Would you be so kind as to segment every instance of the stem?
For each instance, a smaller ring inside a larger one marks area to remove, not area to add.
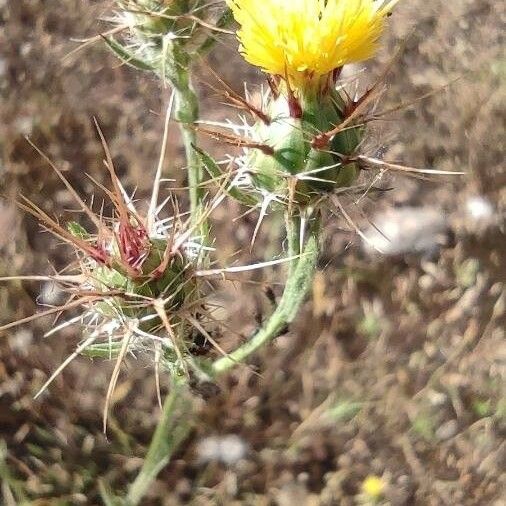
[[[291,262],[296,264],[291,270],[281,299],[276,309],[262,328],[246,343],[225,357],[218,359],[213,365],[212,369],[215,376],[227,371],[238,363],[242,362],[250,355],[256,351],[264,344],[278,336],[281,331],[293,320],[299,307],[303,301],[307,292],[314,273],[319,249],[319,223],[317,220],[301,254],[300,258]],[[298,236],[299,232],[296,220],[292,218],[288,231],[289,235],[288,241],[292,246],[298,243]]]
[[[188,435],[192,427],[192,403],[185,384],[180,381],[174,381],[170,392],[166,398],[163,407],[161,416],[150,444],[149,449],[140,472],[129,488],[125,502],[129,506],[135,506],[139,504],[158,474],[168,463],[173,454]]]
[[[215,377],[227,371],[237,364],[242,362],[263,345],[278,336],[287,325],[292,322],[309,288],[314,272],[319,250],[319,233],[320,223],[318,217],[314,222],[308,239],[299,257],[291,261],[289,276],[282,296],[276,309],[265,324],[249,341],[227,356],[217,360],[212,367],[212,373]],[[145,495],[156,476],[168,463],[173,454],[188,435],[192,426],[192,405],[184,383],[175,381],[171,391],[165,401],[161,417],[151,441],[149,449],[140,473],[129,488],[125,502],[126,506],[137,506]],[[287,228],[289,252],[299,254],[300,221],[297,217],[287,216]]]
[[[290,211],[285,211],[285,225],[287,233],[288,257],[296,257],[301,254],[300,231],[301,222],[300,217],[292,215]],[[292,276],[298,261],[298,259],[290,262],[288,269],[288,279]]]
[[[204,243],[207,238],[207,225],[202,217],[204,208],[204,189],[202,185],[205,177],[205,173],[201,158],[195,148],[197,144],[197,137],[194,125],[199,118],[199,105],[198,98],[192,86],[190,68],[191,61],[189,56],[179,44],[168,38],[164,38],[163,43],[164,63],[162,69],[162,74],[173,86],[175,98],[175,118],[179,122],[187,163],[191,218],[192,225],[198,226]]]
[[[202,184],[204,177],[204,170],[198,153],[195,148],[197,141],[195,131],[187,124],[181,122],[180,127],[187,162],[188,180],[191,216],[193,224],[198,224],[203,212],[203,205],[204,191]]]

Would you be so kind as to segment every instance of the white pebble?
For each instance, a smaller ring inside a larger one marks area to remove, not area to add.
[[[202,439],[197,446],[197,450],[199,461],[203,463],[216,462],[220,462],[228,465],[232,465],[243,459],[247,455],[248,449],[247,443],[237,435],[232,434],[221,436],[212,436]]]
[[[466,209],[469,216],[473,219],[477,221],[486,221],[490,220],[493,216],[494,210],[493,206],[489,200],[482,196],[471,196],[466,202]]]
[[[373,224],[364,231],[364,238],[363,247],[369,253],[377,252],[386,255],[399,255],[408,253],[423,254],[430,254],[437,250],[446,241],[446,235],[449,225],[443,210],[430,207],[404,207],[390,209],[377,215],[371,220]]]

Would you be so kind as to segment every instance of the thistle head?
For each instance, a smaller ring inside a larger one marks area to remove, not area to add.
[[[207,266],[207,248],[202,245],[202,238],[198,236],[199,223],[186,222],[178,215],[176,203],[174,216],[160,217],[169,202],[175,202],[170,196],[158,205],[161,176],[160,164],[155,177],[149,208],[146,215],[137,210],[118,179],[104,137],[98,129],[106,152],[106,165],[111,178],[112,188],[101,187],[113,208],[112,216],[105,218],[103,210],[98,214],[80,197],[60,170],[39,150],[35,148],[50,164],[67,188],[89,222],[85,227],[73,221],[64,226],[27,199],[21,198],[20,207],[37,218],[44,228],[74,248],[77,259],[65,270],[65,274],[51,276],[70,296],[70,302],[34,316],[79,309],[79,313],[54,328],[50,334],[72,325],[81,325],[84,341],[43,387],[41,392],[77,354],[117,359],[119,364],[127,353],[135,353],[150,349],[155,351],[156,362],[177,375],[187,374],[192,370],[200,375],[201,371],[194,358],[202,344],[201,335],[207,336],[206,326],[210,317],[204,295],[199,268]],[[2,327],[6,329],[19,324],[22,320]]]
[[[102,295],[99,299],[87,307],[86,316],[93,317],[107,328],[124,329],[126,323],[130,328],[137,328],[146,335],[159,336],[168,333],[163,320],[169,321],[178,337],[179,345],[184,351],[188,347],[187,336],[191,334],[183,323],[187,317],[195,316],[199,305],[194,303],[201,298],[201,287],[195,272],[198,263],[194,254],[195,244],[189,245],[189,241],[180,241],[184,231],[182,223],[173,222],[169,233],[157,231],[149,233],[144,224],[129,216],[126,223],[117,218],[111,223],[112,228],[103,228],[96,234],[89,233],[75,222],[69,223],[68,228],[72,235],[86,241],[92,248],[89,254],[81,251],[79,266],[82,293],[89,291]],[[163,317],[159,312],[163,307]]]
[[[266,108],[271,121],[267,124],[259,120],[250,132],[259,145],[268,145],[272,150],[250,149],[243,159],[243,166],[251,175],[252,184],[261,191],[273,194],[276,200],[290,204],[294,203],[304,206],[313,204],[325,194],[343,187],[351,186],[358,175],[358,166],[353,160],[363,136],[363,127],[352,123],[342,131],[335,134],[323,144],[318,143],[320,133],[329,131],[343,122],[352,103],[333,90],[327,94],[297,102],[300,107],[293,109],[290,97],[270,94]]]
[[[261,3],[250,0],[227,0],[240,27],[237,34],[240,44],[239,50],[246,60],[268,74],[270,91],[262,109],[263,115],[249,132],[252,139],[251,147],[241,161],[243,171],[247,172],[254,187],[274,200],[311,206],[329,192],[353,185],[359,173],[358,151],[364,136],[363,114],[357,114],[370,98],[366,95],[359,98],[350,96],[338,82],[343,65],[369,59],[375,52],[387,17],[397,0],[295,0],[291,2],[280,0],[267,0]]]

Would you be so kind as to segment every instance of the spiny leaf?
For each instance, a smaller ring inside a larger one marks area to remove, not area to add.
[[[117,358],[121,349],[121,342],[112,342],[108,343],[98,343],[87,346],[80,354],[90,358],[101,358],[106,359],[113,358],[111,359]]]
[[[140,70],[149,71],[153,71],[154,67],[141,59],[135,56],[113,38],[111,37],[103,37],[103,39],[107,45],[124,63]]]
[[[220,168],[217,164],[208,154],[194,146],[194,148],[198,154],[205,168],[212,178],[218,179],[224,176]],[[260,202],[255,197],[242,191],[236,187],[229,187],[225,189],[227,194],[241,203],[247,206],[255,206]]]
[[[227,7],[219,19],[216,24],[216,29],[222,29],[224,28],[233,22],[233,15],[231,9]],[[196,52],[202,56],[209,50],[210,50],[217,40],[217,37],[210,35],[201,45]]]

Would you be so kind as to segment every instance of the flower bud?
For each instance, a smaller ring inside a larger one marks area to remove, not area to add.
[[[95,263],[89,271],[89,283],[98,291],[118,292],[119,296],[113,296],[102,302],[96,303],[96,309],[104,316],[114,317],[120,316],[137,319],[141,323],[141,327],[144,332],[152,333],[161,323],[153,304],[143,304],[142,301],[166,300],[165,310],[168,315],[174,314],[186,304],[191,305],[199,296],[199,289],[191,260],[183,249],[172,255],[168,261],[167,250],[170,246],[167,239],[148,239],[145,243],[145,249],[142,253],[142,261],[135,270],[128,269],[122,262],[118,253],[112,256],[111,266]],[[120,247],[116,242],[112,246],[112,250],[119,251]]]
[[[257,189],[274,194],[285,199],[291,198],[300,205],[307,205],[322,195],[335,189],[352,185],[358,175],[358,165],[348,159],[354,156],[363,134],[363,127],[352,125],[332,136],[321,146],[315,142],[319,135],[329,132],[342,122],[345,116],[346,104],[336,90],[329,93],[298,97],[288,97],[283,93],[270,101],[267,114],[271,119],[270,123],[260,122],[253,128],[253,135],[258,143],[272,147],[272,155],[266,150],[254,149],[249,153],[245,167],[250,171],[253,183]],[[292,100],[298,101],[300,114],[294,117],[293,111],[298,109],[289,105]]]
[[[127,25],[130,29],[129,46],[118,45],[112,37],[106,40],[110,47],[127,63],[145,69],[149,68],[159,71],[170,62],[172,56],[167,54],[167,45],[177,44],[179,53],[184,52],[186,57],[206,46],[206,42],[210,37],[210,26],[223,24],[227,19],[225,7],[211,3],[207,4],[201,0],[118,0],[119,10],[118,24]],[[186,62],[179,61],[178,63],[186,66]]]

